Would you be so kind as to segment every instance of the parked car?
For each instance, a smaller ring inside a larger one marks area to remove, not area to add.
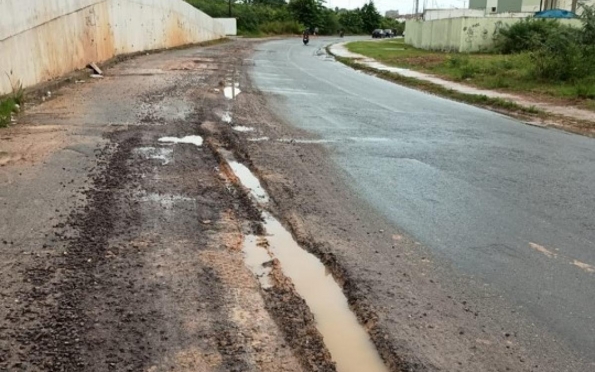
[[[385,30],[384,31],[385,37],[390,38],[394,37],[394,35],[391,29],[387,29]]]
[[[380,29],[375,29],[372,33],[372,38],[383,38],[385,35],[384,30]]]

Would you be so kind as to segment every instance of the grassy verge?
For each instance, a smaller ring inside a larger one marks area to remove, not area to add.
[[[418,71],[425,72],[453,81],[462,81],[469,85],[481,88],[533,95],[537,95],[578,105],[588,109],[595,110],[595,82],[587,80],[574,83],[566,82],[550,82],[536,79],[532,67],[531,57],[529,53],[524,53],[508,55],[492,54],[466,54],[437,52],[417,49],[405,44],[402,39],[377,42],[354,42],[347,45],[349,50],[375,59],[388,65],[406,68]]]
[[[463,93],[426,81],[404,76],[398,74],[385,71],[380,71],[364,65],[357,63],[353,59],[335,56],[336,60],[349,66],[356,69],[371,73],[386,80],[392,81],[402,85],[414,88],[451,99],[462,102],[480,106],[490,108],[496,111],[505,111],[508,113],[514,113],[531,116],[542,114],[543,112],[533,107],[528,107],[520,105],[514,102],[499,98],[494,98],[483,95],[478,95]]]

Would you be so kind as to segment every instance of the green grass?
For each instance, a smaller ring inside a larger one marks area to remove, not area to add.
[[[0,97],[0,128],[4,128],[9,126],[11,121],[11,115],[13,112],[17,112],[17,105],[22,106],[25,98],[24,90],[20,81],[13,83],[11,79],[12,89],[12,94],[8,96],[4,97]]]
[[[15,111],[15,107],[16,103],[13,97],[0,100],[0,128],[4,128],[10,126],[11,117],[11,113]]]
[[[525,53],[509,55],[491,54],[466,54],[428,51],[414,48],[404,43],[402,39],[377,42],[354,42],[347,45],[349,50],[375,59],[388,65],[410,69],[433,74],[449,80],[458,81],[481,88],[517,93],[544,95],[565,100],[577,100],[580,105],[586,108],[592,107],[595,99],[595,84],[591,81],[572,83],[549,82],[536,79],[533,74],[530,53]]]
[[[398,74],[385,71],[380,71],[358,63],[352,59],[335,56],[337,60],[353,68],[371,73],[381,78],[414,88],[462,102],[493,109],[497,111],[503,110],[509,113],[515,113],[523,115],[536,115],[543,114],[543,112],[534,107],[529,107],[523,106],[511,101],[499,98],[494,98],[483,95],[478,95],[463,93],[426,81],[404,76]]]

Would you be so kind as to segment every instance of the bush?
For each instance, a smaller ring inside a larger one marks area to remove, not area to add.
[[[588,99],[595,99],[595,80],[594,82],[592,78],[589,82],[589,80],[581,82],[574,86],[574,95],[579,98]]]
[[[568,28],[558,30],[556,34],[551,34],[548,40],[544,41],[542,45],[530,55],[533,63],[533,70],[536,77],[546,80],[561,81],[575,80],[575,79],[587,76],[591,73],[591,68],[584,57],[582,48],[577,41],[579,37],[579,30]]]
[[[469,60],[467,56],[459,55],[453,55],[449,57],[448,57],[446,61],[446,65],[449,67],[454,68],[459,68],[469,63]]]
[[[460,67],[459,72],[459,78],[462,80],[470,79],[474,77],[478,72],[478,68],[475,66],[471,64],[467,63]]]
[[[543,19],[535,19],[529,18],[500,29],[495,41],[496,50],[504,54],[516,53],[526,51],[533,51],[541,48],[544,43],[553,35],[557,34],[560,30],[570,28],[560,24],[557,20]]]

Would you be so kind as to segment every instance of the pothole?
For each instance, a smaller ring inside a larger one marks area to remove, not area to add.
[[[291,234],[274,216],[263,208],[269,200],[268,195],[261,185],[257,177],[246,167],[236,161],[228,150],[221,153],[236,177],[245,188],[249,190],[252,198],[258,206],[263,220],[266,233],[259,244],[254,244],[256,237],[248,236],[245,242],[246,264],[261,281],[269,274],[265,272],[268,257],[278,260],[283,274],[291,280],[297,292],[306,302],[316,321],[316,327],[322,336],[325,344],[339,372],[384,372],[388,371],[365,329],[360,325],[355,315],[349,307],[348,302],[341,288],[329,271],[318,258],[300,247]],[[256,253],[256,249],[262,249],[262,253]]]
[[[165,137],[159,138],[159,142],[170,143],[176,143],[193,144],[199,147],[202,146],[203,142],[203,138],[201,136],[193,135],[189,135],[191,136],[186,136],[182,138],[172,137]]]
[[[269,141],[270,139],[270,138],[265,136],[265,137],[248,138],[248,141],[251,142],[258,142]]]
[[[228,124],[232,122],[232,118],[230,112],[225,112],[222,116],[221,120],[226,123],[228,123]]]
[[[242,92],[239,88],[239,83],[229,83],[224,89],[224,94],[227,99],[232,100],[230,99],[234,99]]]
[[[239,132],[253,132],[255,129],[251,127],[243,126],[236,126],[232,127],[233,130]]]

